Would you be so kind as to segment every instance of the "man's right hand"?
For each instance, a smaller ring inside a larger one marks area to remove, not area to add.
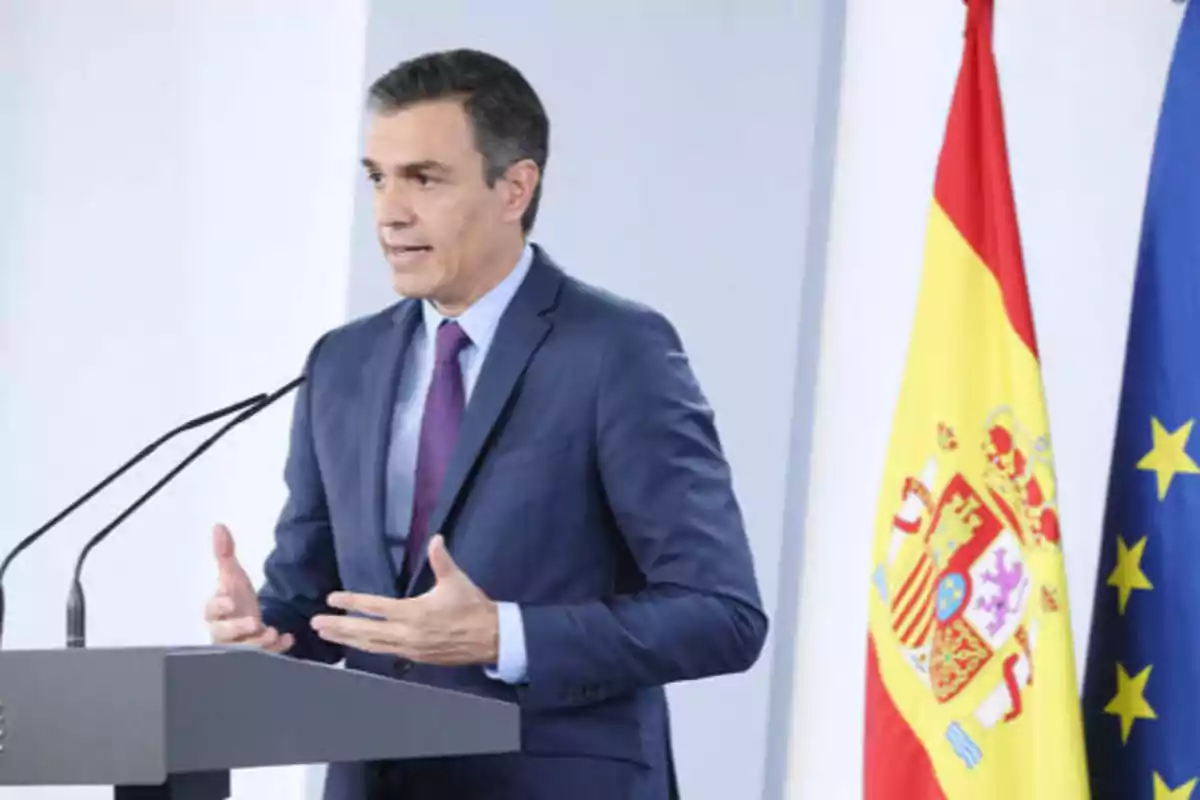
[[[257,594],[248,576],[237,560],[233,538],[226,525],[218,524],[213,528],[213,548],[218,570],[218,590],[206,605],[205,618],[208,623],[212,642],[221,645],[235,644],[256,646],[272,652],[284,653],[294,645],[294,637],[290,634],[281,634],[274,628],[263,624]]]

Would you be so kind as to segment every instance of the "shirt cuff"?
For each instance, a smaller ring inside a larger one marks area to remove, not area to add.
[[[511,684],[523,683],[527,677],[527,656],[525,642],[523,619],[519,605],[514,603],[498,602],[497,606],[498,620],[498,664],[484,669],[488,677]]]

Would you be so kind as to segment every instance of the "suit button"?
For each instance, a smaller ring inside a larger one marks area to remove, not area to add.
[[[411,670],[413,666],[412,662],[406,659],[399,659],[394,666],[394,673],[398,676],[402,676],[408,674]]]

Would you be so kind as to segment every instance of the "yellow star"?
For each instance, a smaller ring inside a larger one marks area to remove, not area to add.
[[[1153,449],[1136,464],[1138,469],[1154,471],[1157,477],[1158,497],[1160,501],[1164,499],[1174,476],[1178,473],[1193,474],[1200,474],[1200,466],[1184,451],[1195,420],[1190,420],[1169,434],[1157,418],[1152,418]]]
[[[1127,546],[1123,537],[1118,537],[1118,550],[1116,567],[1108,577],[1107,585],[1118,588],[1119,612],[1123,615],[1126,609],[1129,598],[1134,589],[1153,590],[1153,586],[1140,568],[1140,562],[1146,543],[1146,537],[1141,538],[1131,549]]]
[[[1165,782],[1156,771],[1153,776],[1154,780],[1154,800],[1190,800],[1197,781],[1196,777],[1174,789],[1170,789]]]
[[[1106,713],[1121,716],[1122,743],[1126,744],[1135,719],[1157,719],[1156,713],[1144,698],[1144,692],[1152,666],[1148,666],[1131,679],[1122,664],[1117,663],[1118,690],[1116,695],[1105,708]]]

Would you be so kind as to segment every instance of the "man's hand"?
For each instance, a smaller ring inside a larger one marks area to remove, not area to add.
[[[206,605],[205,618],[209,625],[210,635],[214,644],[238,644],[255,646],[276,653],[286,652],[294,645],[294,637],[290,634],[280,635],[277,629],[263,625],[257,594],[249,578],[237,559],[232,535],[224,525],[216,525],[213,531],[213,548],[218,570],[218,590]]]
[[[376,619],[335,615],[317,615],[312,618],[312,627],[324,640],[364,651],[397,655],[415,662],[450,666],[496,663],[498,656],[498,617],[496,604],[485,595],[454,562],[446,549],[443,537],[439,534],[431,537],[428,551],[430,564],[436,578],[435,587],[416,598],[399,599],[336,591],[326,600],[331,607],[368,615]]]

